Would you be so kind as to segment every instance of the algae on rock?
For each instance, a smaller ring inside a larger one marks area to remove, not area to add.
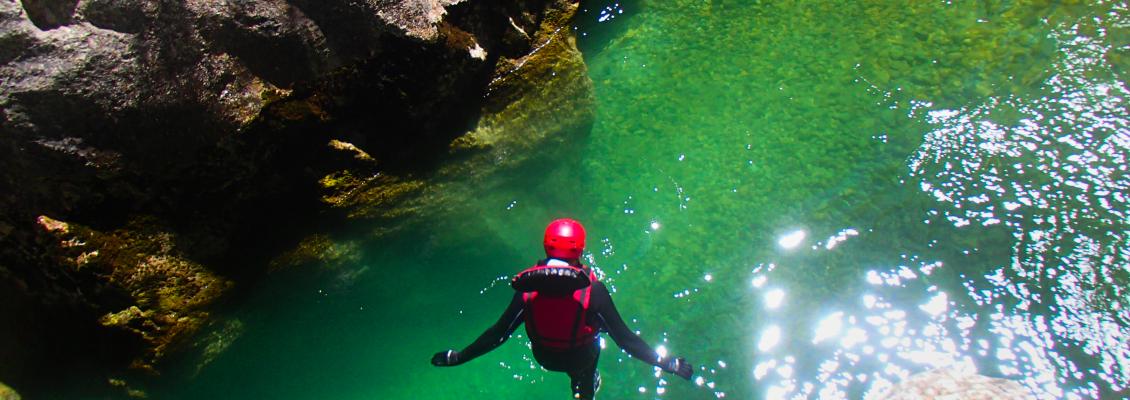
[[[144,218],[135,219],[125,228],[109,232],[101,232],[81,225],[64,222],[45,216],[39,216],[38,222],[45,232],[56,240],[58,256],[63,264],[69,264],[78,272],[99,282],[103,290],[125,293],[134,303],[123,309],[107,311],[98,321],[104,326],[130,332],[147,345],[146,353],[134,359],[132,367],[153,372],[155,364],[162,360],[170,346],[176,346],[192,337],[209,318],[208,306],[231,287],[231,282],[214,274],[196,262],[184,258],[173,235],[156,229],[159,224]]]
[[[5,385],[4,383],[0,382],[0,400],[19,400],[21,399],[20,395],[11,388]]]
[[[452,149],[455,153],[466,152],[485,153],[486,157],[479,157],[478,162],[455,164],[448,167],[454,170],[464,170],[479,174],[502,167],[513,167],[527,160],[529,152],[541,146],[562,144],[576,138],[577,133],[587,133],[595,117],[595,103],[592,84],[569,23],[580,4],[572,3],[560,3],[560,11],[548,14],[532,39],[536,45],[532,52],[518,59],[501,58],[495,68],[494,78],[489,85],[481,120],[473,130],[453,142]]]

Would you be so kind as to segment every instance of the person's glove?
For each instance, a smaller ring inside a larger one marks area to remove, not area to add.
[[[660,361],[660,368],[664,371],[676,375],[685,379],[690,380],[693,373],[693,366],[684,359],[680,357],[678,358],[669,358]]]
[[[461,364],[460,356],[460,352],[453,350],[444,350],[433,355],[431,362],[434,366],[453,366]]]

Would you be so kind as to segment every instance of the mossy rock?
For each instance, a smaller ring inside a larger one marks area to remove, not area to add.
[[[423,180],[380,174],[359,178],[353,170],[342,170],[325,176],[318,182],[326,193],[322,198],[323,202],[335,209],[345,210],[349,219],[393,218],[407,214],[413,209],[409,205],[409,198],[420,191],[426,185]]]
[[[577,4],[566,4],[546,17],[534,38],[534,51],[519,59],[501,59],[496,66],[495,77],[489,85],[487,99],[478,125],[470,132],[454,141],[451,147],[454,153],[475,153],[479,156],[470,162],[452,163],[448,171],[473,171],[477,174],[522,164],[536,148],[565,144],[590,130],[595,117],[595,101],[592,83],[572,30],[568,29],[568,21],[576,11]]]
[[[162,360],[168,352],[176,351],[210,319],[208,307],[231,288],[232,283],[206,269],[200,264],[185,258],[177,248],[175,236],[161,229],[159,222],[150,218],[136,218],[124,227],[110,232],[103,232],[84,226],[54,219],[47,216],[39,216],[38,221],[43,230],[57,241],[57,257],[61,265],[70,265],[79,273],[97,280],[109,290],[127,293],[134,303],[119,310],[108,310],[98,321],[106,328],[123,330],[135,334],[146,346],[145,352],[131,363],[134,368],[145,371],[155,371],[155,364]]]
[[[418,214],[422,209],[446,206],[442,203],[460,188],[453,188],[452,182],[478,182],[478,178],[493,176],[500,171],[529,166],[533,154],[542,154],[538,149],[549,147],[560,148],[563,158],[569,153],[567,147],[581,140],[590,131],[595,119],[594,89],[570,24],[580,4],[568,1],[559,1],[547,6],[538,29],[531,34],[532,51],[517,59],[502,57],[497,61],[476,126],[450,142],[450,158],[440,162],[436,172],[421,176],[383,172],[378,160],[348,143],[332,140],[330,147],[354,156],[354,166],[325,175],[318,183],[324,191],[321,200],[332,208],[344,211],[348,219],[391,220]]]
[[[21,398],[19,394],[13,389],[5,385],[4,383],[0,382],[0,400],[20,400]]]
[[[208,365],[221,355],[237,340],[242,336],[245,330],[243,322],[237,319],[222,321],[218,321],[211,324],[199,338],[195,342],[193,347],[197,349],[200,355],[200,358],[195,367],[194,374],[198,374]]]

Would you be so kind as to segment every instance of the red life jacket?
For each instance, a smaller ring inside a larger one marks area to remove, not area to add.
[[[564,350],[591,344],[595,339],[598,328],[588,324],[588,314],[592,285],[569,293],[557,294],[535,291],[522,293],[525,304],[525,322],[527,334],[535,344],[550,348]],[[591,270],[586,270],[590,280],[595,283],[599,280]],[[545,268],[542,264],[526,270]]]

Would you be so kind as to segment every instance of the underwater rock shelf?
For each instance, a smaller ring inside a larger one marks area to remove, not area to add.
[[[569,25],[579,5],[561,0],[491,2],[478,0],[326,1],[290,0],[239,2],[148,0],[25,0],[0,3],[0,205],[0,347],[0,379],[30,396],[45,388],[39,376],[59,376],[75,365],[97,366],[98,376],[157,375],[170,356],[210,359],[219,346],[201,338],[229,343],[239,324],[213,317],[221,299],[238,298],[238,289],[276,269],[349,256],[324,233],[350,221],[391,226],[429,205],[429,198],[454,176],[478,177],[526,163],[525,149],[567,143],[592,127],[593,90]],[[114,378],[105,386],[135,391],[126,381]]]

